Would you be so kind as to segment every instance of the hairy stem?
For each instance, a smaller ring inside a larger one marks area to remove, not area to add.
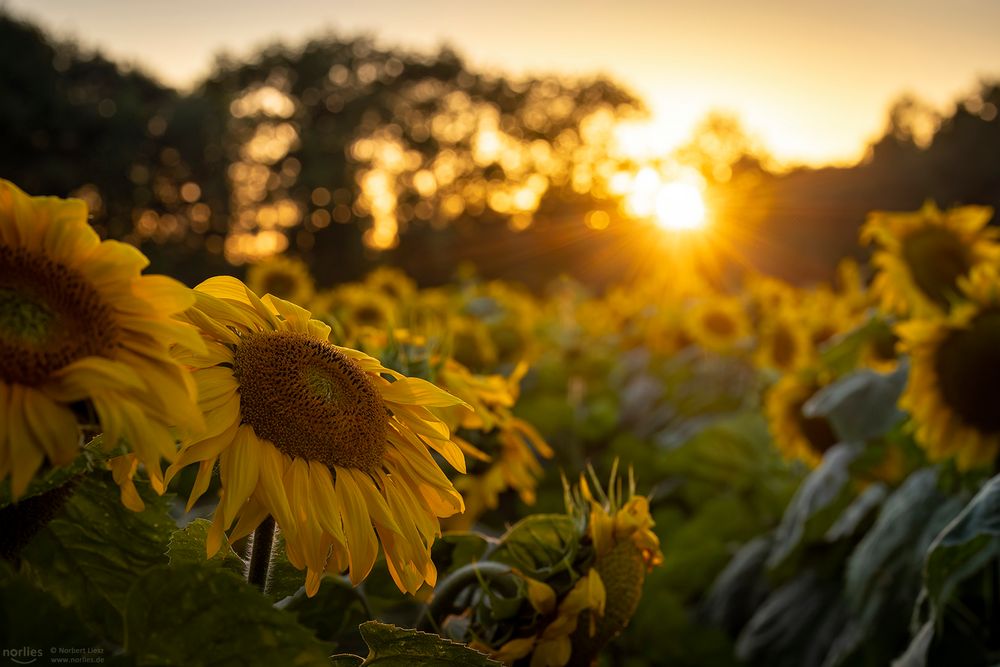
[[[255,530],[249,548],[249,562],[247,570],[247,581],[259,588],[262,592],[266,592],[267,577],[270,564],[275,530],[275,520],[269,515]]]

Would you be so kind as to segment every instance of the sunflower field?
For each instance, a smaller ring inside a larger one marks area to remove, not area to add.
[[[973,206],[870,213],[858,241],[872,252],[868,264],[843,259],[834,282],[801,288],[751,270],[727,286],[670,265],[599,294],[565,278],[541,295],[461,269],[446,286],[422,287],[400,270],[384,265],[354,283],[317,284],[304,261],[282,254],[251,265],[243,279],[221,274],[190,288],[171,277],[144,273],[149,260],[132,245],[98,238],[83,200],[30,195],[2,180],[0,196],[0,629],[4,661],[130,665],[675,665],[860,666],[987,665],[1000,663],[1000,247],[990,209]]]

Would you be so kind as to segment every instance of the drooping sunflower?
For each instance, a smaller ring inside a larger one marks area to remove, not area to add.
[[[1000,455],[1000,392],[995,381],[1000,375],[1000,279],[994,266],[983,266],[975,269],[969,280],[962,283],[968,301],[955,306],[948,315],[902,323],[896,326],[901,351],[909,354],[911,364],[907,387],[900,399],[900,406],[912,415],[918,443],[926,449],[932,461],[954,457],[960,470],[994,463]]]
[[[581,548],[576,554],[584,560],[573,565],[579,573],[566,592],[564,582],[557,582],[558,577],[542,580],[518,574],[527,584],[526,597],[542,620],[534,634],[510,638],[497,648],[476,640],[471,645],[509,664],[525,658],[532,667],[556,667],[591,664],[604,646],[627,626],[639,603],[647,571],[663,562],[659,539],[652,529],[654,523],[650,514],[648,499],[636,494],[632,477],[624,490],[614,471],[606,493],[597,483],[593,493],[585,478],[581,477],[579,486],[572,490],[566,487],[567,512],[579,527]]]
[[[803,414],[803,406],[824,384],[821,378],[810,372],[799,372],[785,375],[769,389],[765,397],[765,412],[771,433],[776,445],[786,458],[800,460],[813,468],[818,465],[826,451],[837,444],[839,440],[831,424],[823,417],[808,417]]]
[[[271,294],[279,298],[296,303],[309,303],[315,294],[315,285],[307,265],[301,259],[282,255],[277,255],[268,258],[250,267],[247,272],[247,284],[251,290],[257,294]]]
[[[968,206],[942,211],[929,201],[921,210],[911,213],[873,212],[861,230],[862,243],[874,243],[878,246],[872,261],[877,271],[871,288],[880,299],[883,309],[892,314],[918,317],[938,315],[947,312],[951,304],[960,294],[958,280],[968,276],[974,267],[984,263],[995,263],[1000,257],[1000,246],[996,241],[1000,230],[986,226],[993,214],[989,207]]]
[[[195,385],[188,373],[171,357],[170,346],[177,343],[193,350],[205,350],[197,330],[171,317],[194,302],[192,291],[168,277],[140,275],[149,262],[135,247],[114,241],[102,241],[87,222],[87,208],[83,200],[28,196],[10,182],[0,180],[0,480],[10,477],[13,498],[21,496],[45,460],[55,466],[66,465],[78,455],[82,437],[81,420],[92,430],[103,430],[106,449],[114,452],[124,442],[130,454],[115,462],[117,466],[134,468],[141,460],[155,484],[162,489],[161,457],[173,461],[177,445],[169,427],[196,430],[204,425],[195,401]],[[134,510],[142,507],[137,495],[129,495],[127,477],[115,475],[123,487],[123,501]]]
[[[718,296],[704,298],[695,303],[684,318],[685,330],[689,337],[705,350],[722,353],[731,352],[750,336],[750,323],[742,303],[736,298]]]
[[[461,473],[465,471],[465,459],[444,425],[427,408],[452,406],[462,402],[427,381],[405,377],[363,353],[328,343],[329,327],[298,306],[268,295],[262,300],[236,279],[218,276],[196,287],[197,302],[186,314],[204,332],[209,354],[189,359],[208,426],[206,432],[183,443],[176,462],[168,469],[168,479],[185,465],[200,465],[188,507],[205,492],[217,462],[223,488],[207,543],[210,555],[219,548],[225,533],[236,522],[229,541],[248,535],[270,514],[283,534],[291,564],[306,571],[306,593],[315,594],[323,573],[347,570],[354,585],[366,578],[376,559],[380,539],[391,576],[401,590],[411,593],[437,579],[429,548],[440,531],[439,519],[463,511],[463,500],[430,454],[433,449]]]

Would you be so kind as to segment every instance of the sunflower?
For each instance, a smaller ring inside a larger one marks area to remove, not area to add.
[[[463,500],[428,451],[433,449],[461,473],[465,470],[464,458],[445,425],[427,409],[457,405],[462,402],[428,382],[398,374],[363,353],[328,343],[329,328],[298,306],[268,295],[262,300],[236,279],[218,276],[196,287],[197,303],[186,315],[204,331],[209,354],[190,360],[208,426],[205,433],[183,442],[176,462],[168,469],[168,479],[185,466],[198,463],[198,474],[188,502],[189,509],[206,490],[217,462],[223,488],[207,544],[209,555],[218,550],[225,533],[235,523],[230,542],[252,533],[270,514],[283,533],[289,562],[306,572],[306,591],[313,596],[324,572],[347,571],[355,586],[368,575],[376,558],[380,539],[391,576],[401,590],[413,593],[425,583],[434,585],[436,574],[429,548],[440,531],[439,519],[463,511]]]
[[[705,350],[722,353],[733,351],[738,345],[750,336],[750,323],[743,306],[739,300],[731,297],[716,296],[704,298],[695,303],[685,317],[685,330],[689,337]]]
[[[802,407],[825,384],[811,373],[792,373],[784,376],[770,388],[765,397],[765,410],[772,436],[778,448],[787,458],[800,460],[812,467],[818,465],[826,451],[840,441],[830,423],[823,417],[805,417]]]
[[[562,586],[561,582],[536,580],[519,573],[526,584],[526,597],[536,612],[545,620],[534,635],[511,638],[495,649],[479,641],[473,642],[473,647],[489,653],[508,664],[530,656],[529,664],[533,667],[561,667],[568,664],[590,664],[606,644],[624,629],[638,606],[646,574],[651,568],[662,563],[658,537],[652,530],[654,523],[649,511],[648,499],[635,494],[634,481],[630,474],[628,487],[624,490],[614,470],[607,492],[596,485],[594,494],[583,475],[577,488],[572,490],[566,485],[567,512],[582,529],[581,544],[585,545],[586,563],[575,564],[581,574],[561,597],[554,586]]]
[[[876,243],[878,247],[872,261],[877,271],[872,286],[884,309],[893,314],[918,317],[938,315],[947,312],[952,301],[960,295],[958,281],[969,274],[975,266],[985,263],[995,263],[1000,257],[1000,246],[996,241],[998,230],[987,226],[993,212],[989,207],[968,206],[942,211],[929,201],[920,211],[912,213],[875,212],[870,215],[861,232],[862,243]]]
[[[10,476],[12,497],[19,498],[45,460],[56,467],[68,464],[78,455],[82,438],[81,419],[87,427],[103,429],[105,448],[115,452],[124,440],[131,453],[116,465],[134,468],[141,460],[157,487],[162,488],[161,458],[174,459],[177,445],[169,427],[196,430],[204,425],[195,401],[195,385],[188,373],[170,356],[173,342],[197,351],[205,348],[195,329],[170,317],[192,305],[194,297],[190,290],[168,277],[139,275],[149,261],[134,247],[114,241],[102,241],[87,223],[87,208],[82,200],[29,196],[8,181],[0,181],[0,456],[0,481]],[[123,491],[123,500],[133,509],[141,509],[141,501]],[[127,490],[128,476],[115,475]]]
[[[416,283],[401,270],[391,267],[379,267],[368,273],[364,280],[364,285],[368,288],[384,295],[396,303],[406,303],[412,299],[417,290]]]
[[[266,259],[250,267],[247,272],[247,284],[251,290],[258,294],[269,294],[296,303],[309,303],[315,294],[315,287],[313,279],[306,264],[300,259],[281,255],[277,255]]]
[[[901,351],[909,354],[911,367],[907,386],[900,400],[900,406],[912,415],[918,443],[926,449],[930,458],[936,460],[954,457],[959,468],[967,469],[995,462],[1000,452],[1000,392],[995,381],[1000,375],[1000,281],[994,267],[985,266],[975,269],[970,279],[962,284],[969,301],[955,306],[949,314],[922,320],[915,320],[897,325]]]
[[[497,348],[487,329],[480,320],[467,317],[458,316],[451,318],[449,323],[450,355],[462,365],[479,371],[490,370],[496,366],[498,359],[498,353]]]
[[[398,321],[396,304],[381,292],[374,291],[356,283],[349,283],[336,288],[332,301],[334,315],[344,328],[348,341],[357,341],[359,337],[372,333],[383,333],[387,330],[396,326]]]
[[[766,318],[761,326],[753,359],[759,367],[778,370],[786,373],[803,367],[812,361],[815,356],[815,349],[810,331],[803,324],[797,316],[797,311],[789,307],[784,307]]]

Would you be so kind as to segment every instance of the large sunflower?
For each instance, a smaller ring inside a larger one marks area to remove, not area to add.
[[[765,397],[765,410],[772,436],[778,448],[786,458],[802,460],[813,468],[820,463],[825,452],[837,443],[838,439],[830,423],[823,417],[808,417],[803,414],[803,406],[824,384],[810,373],[801,372],[787,374],[771,387]]]
[[[301,259],[280,255],[268,258],[250,267],[247,273],[247,284],[256,294],[269,294],[296,303],[309,303],[315,293],[315,284],[306,264]]]
[[[431,448],[462,473],[466,466],[461,450],[451,441],[448,428],[427,409],[451,406],[462,402],[425,380],[403,377],[363,353],[328,343],[329,328],[298,306],[267,295],[261,300],[236,279],[218,276],[196,287],[197,303],[187,314],[193,323],[203,328],[209,354],[191,360],[208,426],[206,433],[185,442],[168,478],[185,465],[200,464],[189,507],[205,492],[217,461],[223,490],[207,545],[210,554],[219,548],[225,532],[236,522],[230,541],[249,534],[270,514],[283,532],[289,561],[306,572],[306,591],[314,595],[324,572],[349,571],[352,583],[360,583],[372,569],[381,541],[391,576],[401,590],[413,593],[425,582],[433,586],[437,575],[430,557],[430,545],[440,532],[439,519],[463,511],[463,500],[431,456]]]
[[[162,481],[160,458],[174,459],[177,445],[169,426],[198,429],[204,424],[194,400],[196,387],[187,372],[170,356],[169,347],[176,342],[198,351],[205,348],[195,329],[170,317],[192,305],[195,296],[181,284],[167,277],[139,275],[149,261],[134,247],[114,241],[102,241],[88,223],[86,206],[82,200],[29,196],[8,181],[0,181],[0,481],[10,476],[13,498],[21,496],[45,460],[56,466],[67,464],[78,455],[82,435],[81,421],[91,429],[103,431],[107,449],[116,449],[123,439],[131,451],[126,468],[142,462],[157,485]],[[134,510],[142,507],[138,497],[123,491],[123,498]]]
[[[992,211],[989,207],[968,206],[941,211],[932,203],[927,203],[920,211],[909,213],[874,212],[870,215],[861,232],[861,240],[865,243],[875,242],[878,246],[872,261],[877,271],[872,287],[887,312],[903,316],[911,315],[917,317],[937,315],[947,312],[953,300],[960,295],[958,281],[969,274],[975,266],[985,263],[995,263],[1000,257],[1000,246],[996,241],[998,229],[986,226],[992,216]]]
[[[970,300],[954,307],[947,316],[897,324],[901,351],[910,355],[911,367],[907,386],[900,400],[900,406],[911,414],[916,425],[917,440],[934,460],[954,457],[960,469],[966,469],[995,462],[1000,454],[1000,389],[997,384],[1000,371],[1000,283],[995,268],[984,266],[974,271],[970,280],[963,282],[964,291]]]

